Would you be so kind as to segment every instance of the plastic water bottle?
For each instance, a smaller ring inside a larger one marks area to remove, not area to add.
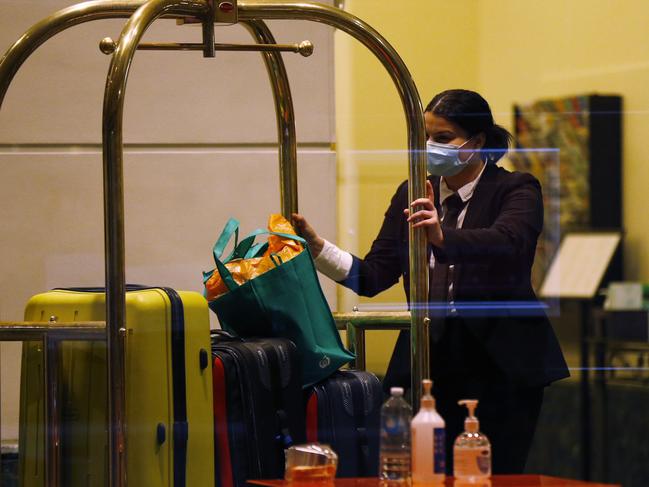
[[[380,456],[379,477],[383,484],[409,484],[411,475],[410,426],[412,411],[411,406],[403,399],[403,388],[394,387],[390,390],[391,396],[383,405],[381,409]]]

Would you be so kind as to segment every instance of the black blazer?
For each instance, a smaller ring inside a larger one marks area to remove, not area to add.
[[[437,261],[455,265],[454,278],[454,293],[459,313],[452,326],[447,326],[443,339],[434,347],[431,375],[434,379],[450,374],[461,368],[464,374],[478,373],[486,364],[467,362],[463,347],[473,347],[469,355],[476,356],[475,349],[513,384],[525,387],[540,386],[570,376],[555,334],[544,312],[539,306],[531,284],[531,271],[538,237],[543,227],[543,204],[540,183],[527,173],[510,172],[490,163],[485,169],[469,203],[462,229],[444,229],[445,248],[430,247]],[[362,259],[354,256],[351,271],[341,284],[364,296],[373,296],[395,284],[402,276],[407,299],[409,300],[408,227],[403,211],[408,206],[407,181],[400,185],[392,199],[379,233],[367,255]],[[410,347],[409,332],[401,332],[386,374],[385,387],[396,385],[408,387],[410,383]],[[430,178],[435,190],[435,203],[439,207],[439,178]],[[435,361],[436,356],[446,357]]]

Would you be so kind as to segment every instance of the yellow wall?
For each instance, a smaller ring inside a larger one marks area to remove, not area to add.
[[[369,50],[347,35],[337,32],[335,42],[337,143],[339,162],[339,246],[361,256],[365,254],[378,231],[385,211],[398,184],[407,177],[407,137],[404,113],[398,94],[387,72]],[[478,25],[477,0],[444,1],[432,0],[410,0],[403,2],[384,0],[346,0],[345,9],[364,20],[381,33],[401,55],[415,80],[424,106],[438,92],[450,86],[477,89],[478,67],[476,30]],[[382,374],[394,343],[395,333],[373,333],[368,338],[368,368]],[[358,303],[405,303],[403,290],[400,284],[370,301],[345,290],[339,292],[339,310],[349,310]]]
[[[649,203],[649,162],[647,158],[647,135],[649,131],[649,43],[647,39],[647,20],[649,16],[649,2],[642,0],[570,0],[553,0],[541,2],[513,0],[488,0],[479,3],[479,89],[505,121],[513,103],[530,101],[543,97],[589,93],[618,94],[623,97],[623,219],[625,231],[625,279],[649,282],[649,228],[646,223],[646,208]],[[595,197],[607,198],[604,193]]]
[[[646,21],[649,17],[649,2],[642,0],[553,0],[542,2],[523,0],[410,0],[403,2],[384,0],[346,0],[345,9],[363,19],[378,30],[398,51],[411,71],[424,105],[436,93],[444,89],[461,87],[480,91],[490,103],[497,122],[510,128],[512,105],[544,97],[591,93],[623,95],[624,109],[623,171],[626,278],[649,281],[649,234],[643,213],[649,202],[649,162],[645,160],[647,134],[649,130],[649,46],[646,36]],[[339,245],[361,256],[367,251],[380,226],[384,212],[396,187],[407,175],[407,158],[402,151],[407,145],[403,112],[398,97],[386,72],[365,48],[344,34],[336,33],[336,56],[337,140],[339,152]],[[368,341],[368,366],[376,372],[383,373],[394,340],[380,333]],[[370,301],[376,303],[403,303],[403,291],[399,285]],[[355,304],[368,302],[342,289],[339,294],[339,308],[349,310]],[[395,12],[395,5],[408,8]]]

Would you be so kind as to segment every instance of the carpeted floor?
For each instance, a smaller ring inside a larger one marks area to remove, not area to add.
[[[649,388],[629,385],[617,385],[609,384],[607,388],[607,413],[604,420],[602,398],[595,387],[592,391],[592,438],[591,481],[618,483],[625,487],[649,487],[649,414],[647,410],[649,403]],[[528,459],[527,472],[577,479],[581,478],[579,384],[576,380],[560,382],[546,389],[545,399],[532,450]]]

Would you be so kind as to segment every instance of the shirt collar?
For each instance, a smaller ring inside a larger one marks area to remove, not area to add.
[[[488,163],[485,163],[482,168],[482,169],[478,175],[474,180],[469,182],[458,189],[457,192],[463,202],[465,203],[470,200],[481,177]],[[442,204],[446,198],[447,198],[455,192],[449,188],[444,177],[441,177],[440,184],[440,204]]]

